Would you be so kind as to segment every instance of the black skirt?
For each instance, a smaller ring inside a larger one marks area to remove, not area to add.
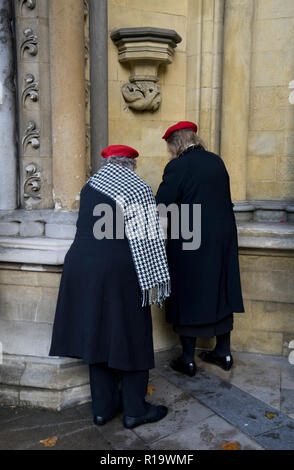
[[[112,205],[115,223],[116,204],[109,198],[86,184],[82,190],[76,237],[65,257],[59,291],[49,355],[81,358],[88,364],[93,363],[106,362],[109,367],[122,370],[146,370],[154,367],[154,357],[152,333],[152,320],[150,306],[142,307],[142,296],[127,239],[95,239],[93,233],[93,226],[98,217],[93,217],[93,209],[98,203]]]
[[[217,336],[222,335],[232,330],[233,330],[233,313],[223,318],[219,321],[215,323],[211,324],[197,325],[173,325],[173,328],[176,333],[182,336],[196,337],[205,338],[209,338]]]

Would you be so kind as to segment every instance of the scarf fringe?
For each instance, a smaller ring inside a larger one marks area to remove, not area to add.
[[[168,281],[164,283],[160,283],[152,288],[143,290],[142,295],[142,306],[144,307],[148,305],[157,304],[158,304],[161,309],[164,299],[170,296],[171,288],[171,284],[169,279]]]

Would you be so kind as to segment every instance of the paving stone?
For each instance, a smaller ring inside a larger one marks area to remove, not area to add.
[[[224,417],[229,422],[251,436],[254,436],[288,424],[291,420],[280,412],[228,382],[223,380],[208,372],[201,369],[195,377],[191,378],[175,372],[170,369],[166,364],[161,363],[161,365],[158,369],[169,381],[181,388],[189,392],[203,404],[207,406],[220,416]],[[266,416],[267,412],[275,415],[274,419],[268,419]]]
[[[152,444],[151,449],[178,450],[222,450],[222,445],[230,441],[238,441],[240,450],[262,450],[262,447],[247,436],[218,416],[214,415],[203,420],[199,423],[191,426],[179,432],[177,432]]]
[[[149,380],[149,385],[153,387],[152,394],[150,395],[147,394],[146,399],[149,402],[155,404],[162,404],[168,406],[174,403],[177,399],[183,395],[183,390],[170,383],[167,379],[163,377],[158,375],[157,377],[150,381]]]
[[[282,369],[281,372],[281,388],[284,388],[294,390],[294,365],[290,365],[288,361],[287,362],[287,366]]]
[[[22,407],[10,406],[2,406],[4,405],[0,406],[0,420],[1,426],[3,426],[12,421],[16,421],[26,415],[26,410],[21,408]]]
[[[82,417],[92,417],[92,412],[91,401],[85,404],[80,405],[74,408]]]
[[[39,441],[55,436],[61,438],[62,436],[75,431],[77,432],[85,427],[93,426],[88,419],[85,419],[78,417],[71,419],[66,419],[63,415],[63,419],[58,419],[57,415],[52,422],[52,417],[48,416],[48,412],[44,413],[42,422],[35,422],[36,415],[28,416],[17,421],[11,423],[8,430],[5,425],[5,430],[0,430],[0,448],[8,450],[17,450],[28,449],[35,446],[39,446]]]
[[[139,435],[132,430],[124,429],[122,422],[122,414],[120,414],[115,418],[107,423],[101,429],[104,438],[111,443],[112,449],[119,450],[140,450],[149,449],[148,445],[143,441]]]
[[[269,450],[294,450],[294,420],[292,425],[290,422],[288,425],[275,429],[271,431],[258,436],[258,442],[262,445]]]
[[[51,427],[57,425],[69,422],[76,422],[86,418],[80,415],[77,410],[78,407],[68,408],[60,412],[44,409],[38,409],[26,407],[0,407],[0,415],[1,423],[5,429],[0,428],[0,432],[9,432],[13,433],[22,432],[26,429],[44,428],[46,429]]]
[[[117,450],[140,449],[144,449],[148,448],[148,447],[141,438],[136,435],[132,430],[128,430],[123,427],[122,420],[122,414],[120,414],[101,428],[101,431],[106,439],[111,442],[112,448]],[[87,404],[76,407],[77,412],[81,417],[88,418],[89,422],[92,422],[92,412],[91,403],[87,403]]]
[[[232,369],[227,372],[216,366],[204,362],[199,359],[197,361],[197,365],[204,369],[233,384],[258,399],[280,410],[280,395],[281,375],[280,364],[263,355],[258,355],[238,353],[233,353],[234,359],[234,365]],[[267,367],[264,367],[264,362],[266,361]],[[268,373],[270,367],[270,374]]]
[[[39,442],[33,445],[27,446],[26,449],[35,450],[41,450],[39,449],[48,450],[111,450],[112,448],[111,443],[105,439],[101,432],[97,429],[95,425],[85,425],[82,427],[59,435],[55,446],[50,448],[44,447],[44,445]]]
[[[136,434],[142,438],[146,443],[150,444],[176,432],[182,432],[189,434],[191,427],[200,422],[209,416],[214,415],[214,414],[208,407],[203,406],[198,400],[183,392],[174,401],[169,403],[169,411],[166,417],[154,425],[153,423],[148,424],[135,428]],[[166,403],[161,401],[164,405]]]
[[[281,411],[287,415],[292,414],[294,413],[294,390],[290,389],[282,388],[281,391]]]

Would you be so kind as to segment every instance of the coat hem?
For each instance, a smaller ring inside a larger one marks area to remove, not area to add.
[[[78,355],[61,352],[57,353],[50,352],[47,356],[54,357],[64,357],[83,360],[82,361],[87,365],[99,363],[106,363],[109,367],[117,370],[126,371],[134,371],[149,370],[155,368],[155,364],[154,359],[151,364],[142,366],[127,367],[120,364],[114,363],[112,361],[108,361],[107,359],[102,360],[100,359],[89,359],[81,355]]]

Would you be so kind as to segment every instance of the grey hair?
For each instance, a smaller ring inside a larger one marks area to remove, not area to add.
[[[102,164],[114,163],[128,168],[134,171],[137,167],[137,163],[134,158],[132,158],[124,156],[118,156],[114,155],[109,157],[105,159],[104,158]]]
[[[200,146],[206,149],[206,145],[202,139],[193,131],[188,129],[180,129],[182,130],[177,130],[171,133],[167,139],[167,144],[168,150],[171,156],[171,159],[177,158],[185,149],[191,145],[195,145]]]

